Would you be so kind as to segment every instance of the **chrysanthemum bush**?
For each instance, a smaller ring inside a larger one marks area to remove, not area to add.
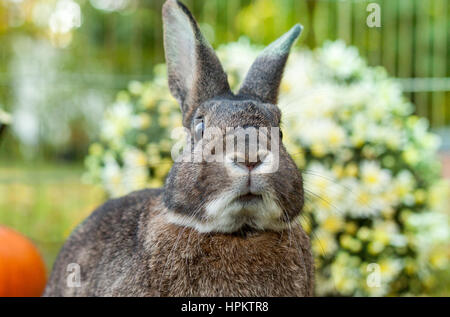
[[[342,41],[328,42],[316,51],[299,51],[291,53],[281,88],[279,105],[283,112],[282,128],[286,136],[285,143],[304,176],[306,202],[301,221],[303,226],[310,234],[316,262],[316,295],[372,295],[423,294],[436,283],[435,272],[447,266],[449,257],[449,224],[447,210],[450,190],[448,184],[440,178],[440,167],[436,155],[440,140],[428,130],[427,120],[413,115],[414,106],[403,97],[400,87],[380,68],[368,67],[355,48],[346,46]],[[170,149],[175,140],[170,137],[174,127],[181,127],[181,116],[176,101],[171,97],[167,86],[165,65],[155,67],[155,78],[149,83],[131,82],[127,91],[120,92],[115,103],[107,110],[101,125],[102,132],[100,141],[92,144],[86,161],[88,169],[86,176],[88,180],[101,183],[111,196],[119,196],[140,188],[161,186],[171,166]],[[228,74],[231,86],[236,88],[261,49],[244,39],[220,48],[218,54]]]

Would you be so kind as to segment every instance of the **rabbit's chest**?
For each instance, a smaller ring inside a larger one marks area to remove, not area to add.
[[[312,259],[309,249],[309,242],[303,232],[278,233],[274,232],[268,232],[246,237],[240,237],[222,234],[201,234],[192,229],[179,227],[174,225],[162,223],[154,227],[147,243],[151,256],[148,264],[150,269],[149,276],[151,288],[156,290],[162,296],[310,296],[312,291]]]

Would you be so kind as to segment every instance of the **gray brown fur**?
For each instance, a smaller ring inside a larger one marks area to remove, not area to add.
[[[197,225],[208,224],[207,208],[226,192],[233,191],[236,182],[224,163],[203,161],[199,163],[185,162],[175,163],[170,172],[164,188],[135,192],[121,198],[110,200],[100,207],[74,231],[62,249],[56,261],[45,291],[45,296],[313,296],[313,262],[309,240],[297,220],[303,206],[303,194],[302,177],[283,145],[280,144],[280,166],[276,172],[251,178],[264,185],[264,190],[271,194],[281,210],[281,216],[273,221],[282,224],[285,229],[275,230],[258,227],[251,220],[232,232],[220,229],[203,232],[196,229]],[[173,50],[179,46],[165,36],[169,76],[169,86],[182,107],[184,125],[194,133],[194,118],[201,117],[206,126],[214,126],[223,130],[227,127],[280,127],[281,113],[275,103],[279,84],[290,47],[299,33],[297,26],[263,52],[251,69],[239,94],[235,95],[229,89],[225,74],[214,52],[203,37],[193,17],[183,5],[173,0],[167,0],[163,10],[165,35],[191,31],[195,43],[180,43],[194,59],[186,59]],[[78,263],[81,269],[81,287],[67,287],[67,266],[71,263]],[[172,215],[188,220],[184,226],[169,220]],[[196,74],[186,80],[189,70]],[[175,29],[171,23],[178,18]]]

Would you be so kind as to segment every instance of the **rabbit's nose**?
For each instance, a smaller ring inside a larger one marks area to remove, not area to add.
[[[267,166],[269,154],[265,151],[259,151],[257,155],[245,155],[241,153],[237,153],[229,154],[225,155],[225,165],[230,173],[235,176],[248,176],[249,173],[263,173]]]
[[[258,158],[256,162],[245,162],[241,164],[244,164],[246,166],[249,171],[251,171],[256,167],[261,164],[261,160]]]
[[[238,157],[235,159],[235,163],[245,169],[248,169],[250,172],[262,163],[261,157],[258,155],[259,156],[255,159],[254,157],[251,161],[250,158],[248,156],[244,158],[245,157]]]

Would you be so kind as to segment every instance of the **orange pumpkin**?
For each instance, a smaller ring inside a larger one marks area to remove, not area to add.
[[[45,287],[46,279],[45,265],[39,253],[34,245],[26,238],[13,230],[0,226],[0,297],[26,297],[41,296]]]

